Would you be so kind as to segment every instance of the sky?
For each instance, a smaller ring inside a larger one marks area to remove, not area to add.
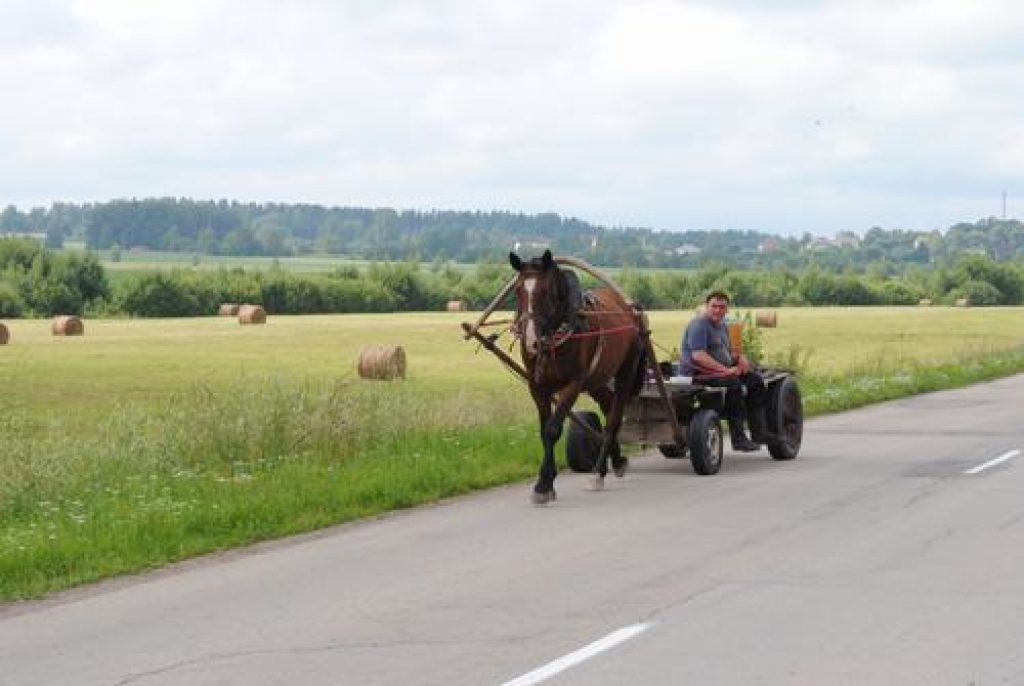
[[[654,0],[0,0],[0,206],[44,207],[53,202],[101,202],[122,198],[177,197],[406,209],[552,212],[609,227],[648,227],[658,231],[747,230],[784,235],[833,235],[842,231],[947,229],[955,223],[1002,215],[1024,217],[1024,4],[1013,0],[706,0],[702,2]]]

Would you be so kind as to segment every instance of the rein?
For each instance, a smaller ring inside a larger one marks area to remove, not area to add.
[[[568,332],[551,336],[549,345],[541,345],[538,352],[537,363],[534,369],[535,376],[539,379],[544,361],[556,357],[558,348],[570,340],[597,337],[618,332],[629,331],[639,332],[639,327],[634,324],[581,332]],[[515,340],[521,340],[523,336],[520,327],[513,325],[508,328]],[[602,339],[599,343],[598,353],[593,359],[591,365],[591,373],[600,358],[600,352],[603,348],[604,343]]]
[[[629,324],[616,327],[578,332],[556,333],[552,338],[552,351],[557,347],[572,339],[579,339],[593,337],[611,333],[616,333],[624,331],[639,331],[639,327],[634,324]],[[516,326],[512,326],[508,328],[516,340],[523,338],[520,328]]]
[[[557,346],[570,339],[586,338],[611,333],[615,333],[628,330],[639,331],[639,327],[633,324],[604,329],[599,329],[594,331],[572,332],[554,335],[554,345]]]

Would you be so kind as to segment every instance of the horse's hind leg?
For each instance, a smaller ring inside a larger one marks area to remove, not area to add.
[[[608,450],[611,461],[613,473],[620,478],[625,476],[629,466],[629,460],[622,455],[621,446],[617,439],[612,439],[611,443]]]
[[[609,387],[603,386],[589,393],[598,404],[605,416],[605,422],[606,428],[604,434],[605,438],[603,442],[599,459],[595,464],[595,472],[598,472],[598,478],[602,479],[607,473],[607,458],[611,459],[613,473],[620,477],[625,475],[628,465],[628,460],[622,456],[621,447],[617,439],[617,430],[614,436],[607,428],[610,424],[610,416],[613,409],[615,395]]]
[[[600,461],[602,469],[606,472],[607,468],[605,463],[607,456],[611,458],[613,471],[617,477],[623,477],[628,469],[628,459],[622,456],[621,449],[617,437],[622,421],[625,403],[617,399],[607,416],[607,424],[605,428],[605,438],[602,448]]]
[[[634,387],[638,381],[638,375],[642,374],[644,369],[644,357],[642,352],[638,357],[635,365],[624,366],[616,377],[615,382],[615,393],[610,393],[611,399],[606,416],[605,439],[601,459],[609,452],[612,456],[614,469],[617,476],[624,476],[629,461],[621,456],[621,451],[617,438],[621,426],[626,405],[633,394]]]

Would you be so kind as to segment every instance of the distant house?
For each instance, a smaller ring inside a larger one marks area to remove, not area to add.
[[[701,247],[688,243],[676,247],[673,252],[677,255],[680,256],[696,255],[701,253]]]
[[[837,247],[842,247],[859,248],[861,242],[859,237],[853,232],[845,231],[837,234],[834,243]]]
[[[513,247],[513,251],[518,252],[522,251],[539,252],[544,250],[551,249],[553,241],[549,239],[541,237],[526,239],[519,239],[514,242]]]
[[[825,236],[816,236],[803,248],[807,251],[818,251],[833,248],[849,248],[856,249],[860,247],[861,242],[857,234],[847,231],[838,233],[835,237]]]
[[[814,237],[814,238],[804,246],[804,250],[812,252],[815,251],[825,250],[836,246],[835,239],[831,237],[821,236]]]
[[[915,238],[913,246],[915,250],[928,249],[930,250],[941,244],[942,236],[940,232],[935,230],[928,232],[919,232]]]

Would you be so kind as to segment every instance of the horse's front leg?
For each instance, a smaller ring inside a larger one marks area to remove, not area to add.
[[[531,499],[534,504],[541,505],[545,504],[556,499],[557,495],[553,485],[557,472],[554,456],[554,444],[558,439],[560,428],[552,440],[550,436],[550,427],[552,423],[552,394],[530,389],[537,408],[540,422],[540,434],[544,452],[537,480],[534,487]]]
[[[579,395],[582,385],[578,383],[572,383],[558,391],[558,401],[553,411],[551,409],[551,396],[547,395],[547,405],[549,409],[547,415],[541,409],[541,431],[544,453],[537,483],[534,488],[533,502],[537,504],[544,504],[557,498],[553,485],[557,472],[555,453],[555,446],[561,436],[565,420],[569,412]],[[535,400],[541,408],[540,399],[535,394]]]

